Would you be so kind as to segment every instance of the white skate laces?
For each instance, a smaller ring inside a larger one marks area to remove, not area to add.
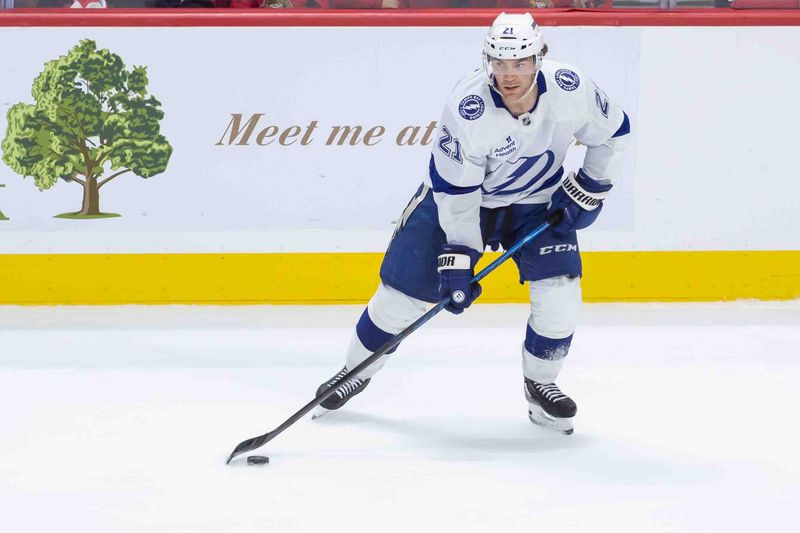
[[[348,373],[348,370],[345,368],[336,375],[330,382],[330,387],[337,387],[335,393],[340,399],[346,397],[363,384],[363,380],[359,378],[354,378],[341,385],[336,386],[340,380]]]
[[[363,382],[359,378],[355,378],[348,381],[344,384],[337,388],[336,393],[341,399],[348,395],[359,387],[360,387]]]
[[[548,384],[541,384],[534,382],[536,387],[547,400],[554,403],[568,398],[554,383]]]

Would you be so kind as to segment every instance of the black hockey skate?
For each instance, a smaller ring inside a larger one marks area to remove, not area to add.
[[[560,390],[554,383],[544,384],[525,378],[525,395],[529,405],[529,418],[533,423],[554,429],[564,434],[569,435],[573,433],[573,419],[577,410],[576,403]]]
[[[335,385],[340,385],[334,394],[329,397],[319,405],[312,416],[313,420],[333,410],[337,410],[346,404],[350,399],[364,390],[369,383],[371,379],[352,378],[343,383],[340,383],[349,370],[345,367],[333,377],[321,385],[316,392],[316,396],[318,397],[326,392]]]

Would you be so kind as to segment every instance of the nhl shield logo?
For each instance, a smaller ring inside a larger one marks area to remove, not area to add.
[[[555,74],[555,79],[558,85],[565,91],[573,91],[578,88],[580,81],[579,76],[574,72],[568,69],[558,69]]]
[[[485,109],[485,104],[481,97],[474,95],[470,95],[461,100],[459,107],[459,113],[465,120],[475,120],[482,116]]]

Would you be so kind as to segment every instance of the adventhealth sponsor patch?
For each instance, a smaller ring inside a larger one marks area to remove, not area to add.
[[[514,153],[517,149],[516,141],[509,135],[506,139],[506,143],[504,146],[494,149],[494,157],[505,157]]]
[[[578,88],[580,83],[580,79],[576,72],[567,69],[559,69],[555,74],[555,79],[558,85],[565,91],[572,91]]]
[[[485,109],[485,104],[481,97],[474,95],[470,95],[461,100],[459,107],[459,113],[465,120],[475,120],[482,116]]]

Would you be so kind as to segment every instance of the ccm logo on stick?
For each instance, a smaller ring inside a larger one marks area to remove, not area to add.
[[[577,251],[577,245],[571,244],[560,244],[560,245],[541,247],[540,250],[540,255],[543,255],[551,253],[557,253],[564,252]]]

